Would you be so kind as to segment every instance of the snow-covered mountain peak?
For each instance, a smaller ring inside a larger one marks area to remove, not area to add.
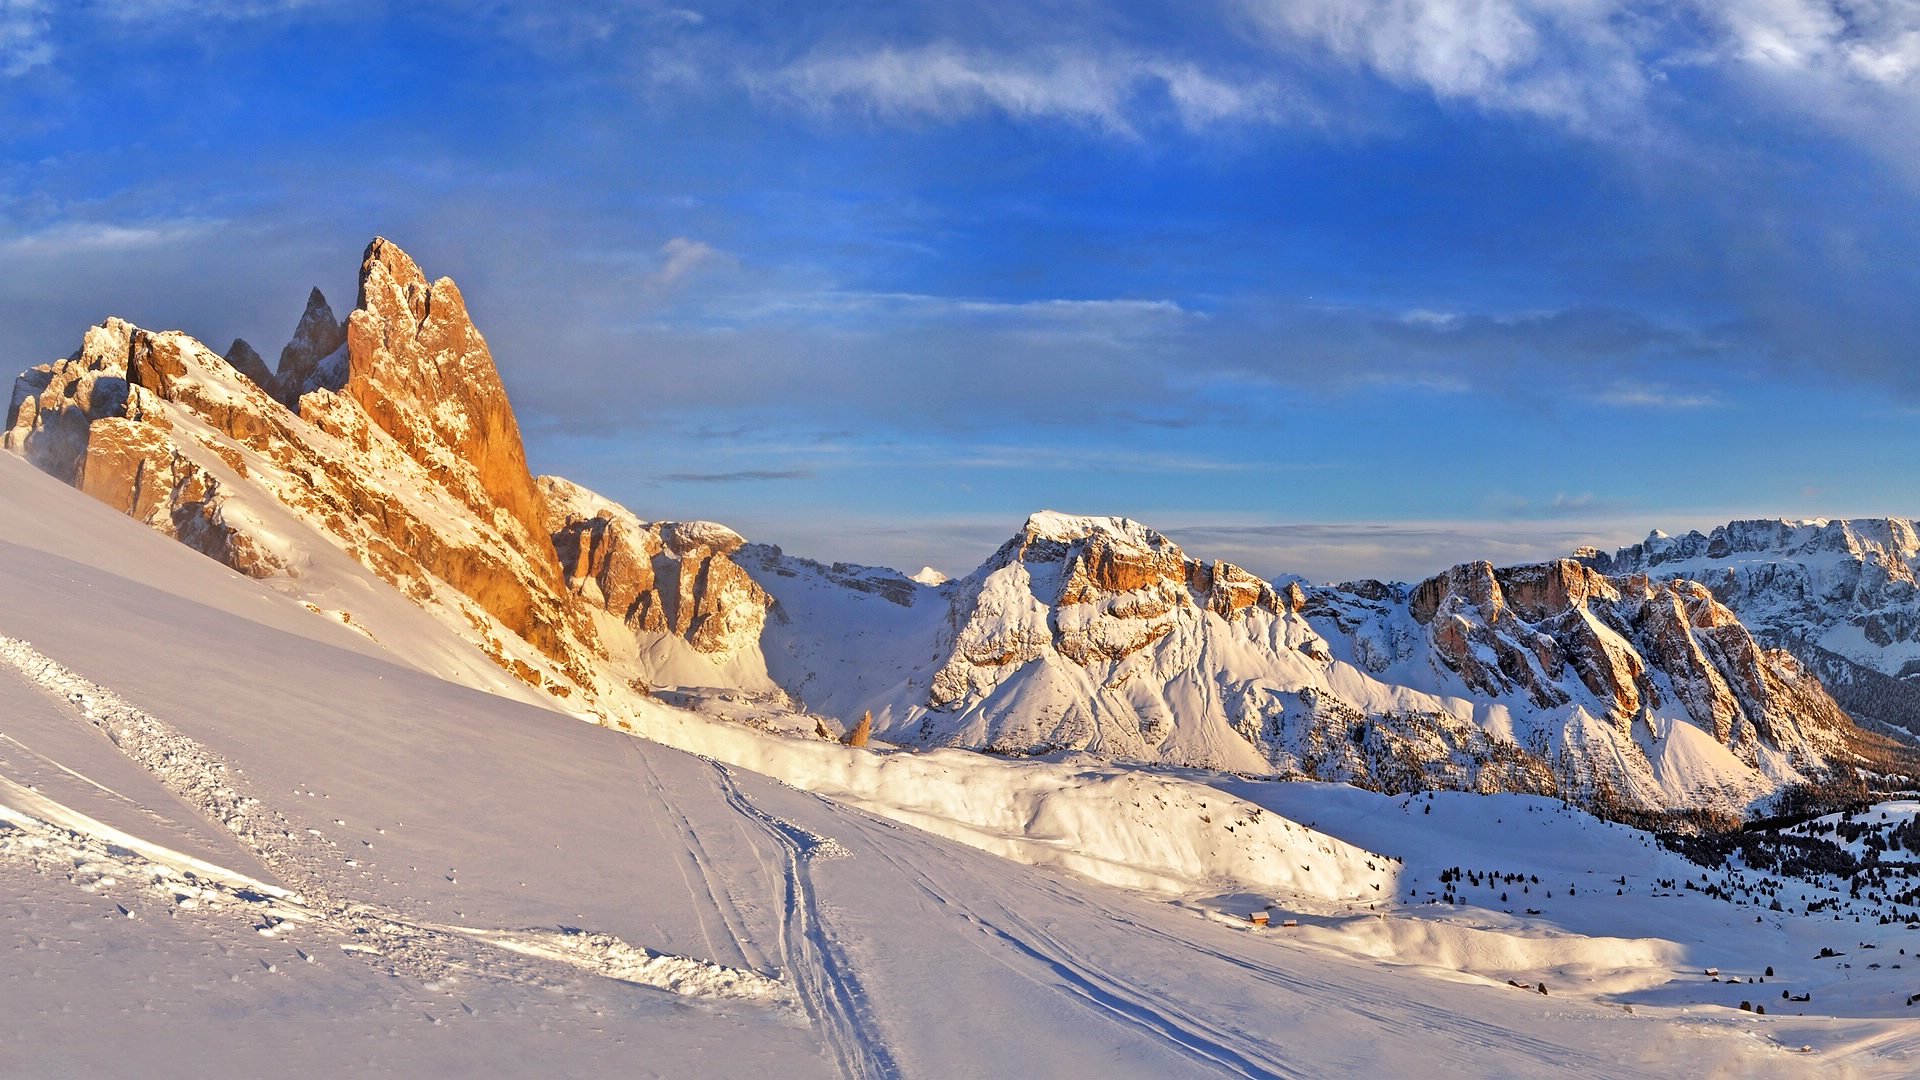
[[[747,542],[741,535],[726,526],[710,521],[662,522],[660,533],[661,539],[667,550],[676,557],[682,558],[732,554]]]
[[[1622,549],[1612,558],[1615,563],[1651,569],[1671,563],[1699,560],[1746,561],[1833,554],[1854,559],[1876,559],[1886,563],[1911,561],[1920,554],[1920,536],[1912,520],[1896,518],[1852,519],[1781,519],[1739,519],[1719,526],[1704,534],[1696,530],[1675,537],[1656,531],[1640,544]]]
[[[1113,544],[1123,544],[1142,549],[1161,549],[1172,545],[1167,538],[1136,521],[1116,516],[1071,515],[1050,510],[1043,510],[1028,516],[1020,535],[1028,540],[1049,540],[1067,542],[1097,537]]]
[[[1230,563],[1194,560],[1163,535],[1133,521],[1038,514],[974,573],[919,598],[945,601],[893,610],[876,599],[853,601],[852,626],[885,628],[874,634],[780,619],[768,622],[781,684],[808,704],[849,718],[871,709],[877,735],[896,742],[977,747],[1013,754],[1079,749],[1114,758],[1344,780],[1389,790],[1442,786],[1561,795],[1613,812],[1661,812],[1683,808],[1743,811],[1796,783],[1817,779],[1853,755],[1848,719],[1791,657],[1759,647],[1730,611],[1699,583],[1603,574],[1573,558],[1500,569],[1487,562],[1464,563],[1417,585],[1275,586]],[[829,582],[773,560],[744,563],[785,610],[819,612]]]

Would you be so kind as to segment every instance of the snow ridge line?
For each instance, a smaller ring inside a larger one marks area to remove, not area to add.
[[[42,689],[62,699],[66,705],[99,729],[121,752],[148,771],[169,790],[242,841],[246,848],[285,881],[309,882],[317,892],[309,899],[321,907],[336,906],[317,890],[317,869],[294,852],[317,841],[331,850],[331,843],[321,838],[299,835],[283,816],[243,791],[235,770],[199,744],[100,685],[60,665],[21,640],[0,635],[0,661],[16,669]]]
[[[41,654],[25,641],[0,635],[0,661],[64,702],[173,793],[240,840],[283,883],[299,885],[297,891],[259,890],[211,879],[195,859],[147,844],[146,854],[129,848],[120,832],[9,782],[0,793],[25,808],[0,803],[0,854],[93,891],[143,881],[184,910],[241,905],[261,918],[255,929],[270,937],[303,923],[344,936],[340,950],[380,959],[392,973],[428,982],[463,973],[540,986],[555,985],[528,957],[578,971],[689,996],[785,1003],[793,997],[785,984],[758,973],[636,947],[614,936],[571,928],[488,930],[421,923],[333,895],[324,882],[331,863],[341,858],[329,840],[297,831],[285,817],[246,792],[239,771],[190,738],[111,691]]]

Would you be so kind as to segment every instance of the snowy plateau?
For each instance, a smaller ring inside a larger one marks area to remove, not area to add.
[[[1035,512],[985,564],[961,578],[800,559],[711,522],[653,522],[564,478],[533,476],[491,356],[457,288],[376,239],[345,321],[316,290],[272,371],[256,350],[104,320],[70,357],[27,369],[13,385],[0,460],[0,999],[0,1074],[11,1076],[1581,1076],[1910,1076],[1920,1069],[1920,804],[1905,692],[1920,672],[1919,544],[1909,522],[1751,522],[1523,567],[1464,563],[1416,583],[1267,581],[1127,519]]]

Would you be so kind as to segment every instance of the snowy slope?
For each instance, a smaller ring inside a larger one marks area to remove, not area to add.
[[[13,463],[0,462],[8,546],[0,566],[3,726],[0,871],[14,900],[0,911],[0,934],[28,977],[6,981],[9,1069],[29,1074],[204,1075],[209,1071],[323,1076],[370,1068],[413,1075],[559,1074],[760,1075],[1074,1075],[1096,1061],[1103,1076],[1339,1075],[1378,1070],[1429,1075],[1668,1075],[1673,1061],[1714,1060],[1749,1075],[1795,1075],[1805,1062],[1737,1012],[1658,1005],[1627,1011],[1577,994],[1522,995],[1491,975],[1430,977],[1414,952],[1380,967],[1376,949],[1235,926],[1208,897],[1247,895],[1225,875],[1175,904],[996,858],[716,763],[433,678],[394,661],[365,639]],[[1066,810],[1023,832],[1070,852],[1116,828]],[[1002,765],[973,755],[842,754],[845,761],[902,759],[952,771],[961,791]],[[1262,894],[1311,918],[1352,918],[1332,895],[1360,879],[1343,875],[1317,894]],[[1365,849],[1312,839],[1322,875]],[[1893,1074],[1896,1060],[1854,1054],[1867,1073]],[[1171,790],[1172,778],[1131,787],[1144,803]],[[1848,1026],[1829,1033],[1837,1056],[1864,1036]],[[738,728],[705,725],[725,737],[787,745]],[[1063,765],[1097,787],[1103,770]]]

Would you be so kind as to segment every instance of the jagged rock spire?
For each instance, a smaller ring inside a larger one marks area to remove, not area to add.
[[[377,236],[364,251],[357,306],[346,327],[346,374],[340,392],[358,402],[368,417],[446,484],[449,490],[484,518],[501,508],[525,530],[520,542],[540,560],[553,582],[559,583],[559,563],[548,537],[544,501],[528,470],[521,434],[484,338],[473,324],[455,282],[444,277],[430,283],[413,259],[392,242]],[[446,470],[447,455],[471,465],[471,470]]]
[[[317,387],[316,377],[322,361],[341,348],[345,338],[345,329],[338,320],[320,289],[311,289],[306,307],[291,340],[282,350],[273,382],[274,395],[290,408],[297,408],[298,396]]]

